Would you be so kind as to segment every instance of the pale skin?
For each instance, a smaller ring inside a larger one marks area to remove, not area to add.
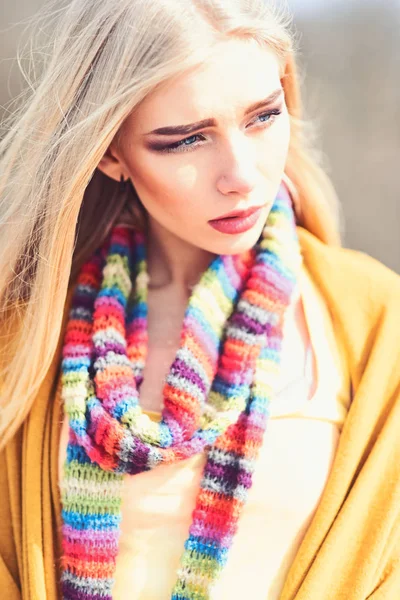
[[[143,407],[161,411],[162,380],[172,361],[178,345],[183,316],[192,287],[215,255],[239,253],[252,247],[259,237],[280,184],[286,162],[290,133],[289,118],[282,89],[278,59],[270,50],[261,47],[253,41],[229,40],[216,45],[211,60],[156,90],[125,120],[114,143],[110,147],[98,166],[105,174],[119,181],[121,175],[131,180],[149,216],[148,270],[150,275],[149,294],[149,353],[142,387]],[[251,230],[234,235],[218,232],[207,222],[235,209],[246,209],[254,206],[263,206],[260,217]],[[196,129],[187,136],[151,134],[155,129],[196,123],[205,119],[214,119],[214,124]],[[155,148],[180,143],[176,152],[160,152]],[[145,375],[152,373],[151,382]],[[262,102],[274,95],[270,101]]]
[[[209,262],[212,254],[238,253],[253,246],[260,234],[283,175],[290,136],[290,126],[281,83],[278,60],[271,51],[253,42],[241,40],[230,40],[218,44],[210,61],[157,90],[143,101],[121,126],[117,141],[113,143],[97,167],[107,175],[119,181],[121,175],[131,180],[150,217],[149,269],[153,285],[157,287],[172,285],[180,287],[193,283]],[[235,209],[248,208],[255,205],[265,207],[256,226],[250,231],[235,236],[219,233],[206,222]],[[171,136],[150,134],[155,129],[198,122],[204,119],[215,119],[214,126],[200,128],[188,136],[180,135]],[[265,99],[277,90],[282,92],[274,101],[245,114],[251,105]],[[180,152],[158,153],[151,145],[168,145],[181,142]],[[281,114],[269,114],[272,110]]]
[[[149,216],[148,248],[149,294],[149,348],[140,397],[141,408],[161,411],[164,380],[178,347],[184,313],[192,287],[215,255],[239,253],[251,248],[259,237],[281,182],[287,156],[290,134],[290,124],[281,83],[278,60],[270,50],[242,40],[230,40],[217,45],[211,61],[163,86],[144,100],[122,125],[118,143],[112,143],[98,167],[117,181],[130,178]],[[226,569],[224,586],[234,581],[237,564],[242,566],[248,534],[261,545],[256,555],[263,558],[259,570],[262,580],[254,582],[255,589],[268,590],[268,600],[277,600],[288,569],[313,515],[326,481],[339,435],[331,423],[292,418],[270,420],[266,442],[261,452],[249,502],[242,516],[242,537],[232,551],[231,572]],[[114,598],[136,600],[148,592],[148,597],[169,598],[188,530],[206,457],[202,454],[188,459],[184,472],[179,464],[158,467],[158,478],[155,483],[151,472],[124,478],[122,497],[122,522],[113,593]],[[279,391],[284,401],[285,391],[302,370],[306,348],[310,340],[301,297],[297,296],[286,315]],[[232,235],[219,233],[207,222],[233,210],[263,205],[259,220],[248,232]],[[155,129],[194,123],[205,119],[214,119],[214,123],[187,135],[163,135],[149,134]],[[59,459],[59,471],[61,479],[68,438],[68,420],[65,415],[61,431]],[[154,147],[183,141],[188,151],[158,152]],[[318,383],[314,351],[313,377],[306,385],[306,394],[311,398]],[[251,106],[274,94],[276,99],[245,114]],[[224,587],[219,597],[232,597],[238,591]],[[257,527],[263,521],[263,539],[257,539]],[[164,499],[160,513],[160,493]]]

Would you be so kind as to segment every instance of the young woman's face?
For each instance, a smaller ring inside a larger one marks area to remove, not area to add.
[[[138,195],[152,220],[179,238],[195,246],[216,254],[231,254],[243,251],[253,246],[260,235],[280,184],[286,161],[290,134],[289,119],[280,80],[278,60],[272,52],[251,41],[230,40],[217,45],[211,61],[159,88],[142,102],[123,124],[119,141],[119,155],[126,176],[130,177]],[[234,211],[246,210],[261,207],[252,219],[231,221],[216,227],[209,222]],[[180,133],[167,131],[180,126]]]

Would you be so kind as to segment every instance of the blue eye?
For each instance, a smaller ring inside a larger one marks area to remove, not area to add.
[[[271,113],[265,113],[263,114],[258,116],[257,118],[261,120],[264,118],[262,117],[267,117],[266,121],[267,121],[271,119]],[[261,121],[264,122],[265,122],[265,121]]]
[[[201,136],[198,134],[196,134],[191,136],[173,144],[167,146],[167,148],[178,148],[182,146],[189,146],[194,145],[189,142],[192,141]]]
[[[196,135],[194,135],[190,137],[183,140],[183,143],[186,144],[192,139],[192,140],[198,136]]]
[[[264,123],[268,123],[270,121],[276,120],[274,119],[281,114],[281,110],[279,109],[275,109],[261,114],[256,117],[258,119],[262,119],[263,117],[267,117],[267,119],[260,122]]]
[[[175,152],[182,152],[190,150],[198,145],[196,142],[197,139],[205,139],[201,134],[195,134],[189,137],[188,137],[166,146],[155,146],[152,148],[162,153]],[[259,122],[262,126],[264,124],[268,126],[281,114],[281,109],[274,109],[257,115],[254,122],[253,120],[252,123],[256,122],[259,118]]]

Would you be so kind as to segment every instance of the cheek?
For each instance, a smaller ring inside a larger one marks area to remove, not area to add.
[[[189,205],[191,200],[201,180],[201,172],[194,160],[190,164],[182,165],[175,168],[170,168],[170,180],[171,187],[175,190],[175,194],[180,198],[184,197]]]
[[[188,214],[198,205],[196,195],[199,191],[199,184],[201,177],[199,170],[194,164],[182,165],[174,164],[175,160],[170,160],[166,157],[161,157],[160,162],[160,168],[156,168],[157,163],[155,161],[152,171],[152,175],[154,186],[154,199],[160,207],[177,216]]]
[[[167,214],[176,218],[180,216],[191,215],[194,210],[199,213],[199,204],[196,197],[199,191],[199,183],[201,179],[200,169],[195,164],[179,165],[173,157],[148,153],[147,156],[136,156],[131,158],[129,168],[133,184],[146,209],[154,216],[161,217],[161,213]]]
[[[290,123],[288,113],[284,112],[272,127],[265,141],[265,153],[268,157],[269,170],[282,170],[286,162],[290,139]]]
[[[285,149],[286,155],[288,152],[290,143],[291,135],[291,126],[290,115],[289,115],[286,110],[285,115],[285,117],[283,125],[284,131],[283,135],[285,143]]]
[[[286,110],[285,115],[281,115],[284,117],[282,121],[282,130],[281,134],[282,138],[282,153],[286,156],[288,152],[290,142],[291,130],[290,123],[290,119],[289,115]]]

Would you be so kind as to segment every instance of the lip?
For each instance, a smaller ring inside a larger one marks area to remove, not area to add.
[[[220,232],[233,235],[245,232],[252,228],[257,222],[264,206],[259,206],[257,207],[253,207],[245,211],[234,211],[227,216],[222,217],[208,221],[208,222],[212,227]]]
[[[250,215],[261,208],[260,206],[254,206],[244,210],[235,210],[220,216],[215,219],[211,220],[211,222],[218,221],[226,218],[230,218],[237,217],[242,218],[246,217]]]

